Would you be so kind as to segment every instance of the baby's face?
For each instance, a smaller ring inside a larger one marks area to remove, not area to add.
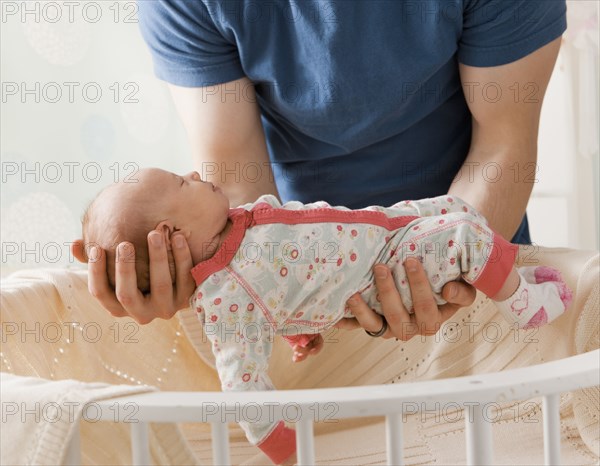
[[[182,176],[161,169],[151,168],[140,170],[136,175],[137,183],[120,183],[118,191],[119,202],[126,204],[124,211],[141,213],[153,219],[157,225],[168,225],[170,235],[175,231],[181,231],[186,237],[191,250],[194,263],[202,260],[203,251],[212,244],[225,227],[228,219],[229,201],[222,191],[211,183],[202,181],[200,175],[195,171]]]

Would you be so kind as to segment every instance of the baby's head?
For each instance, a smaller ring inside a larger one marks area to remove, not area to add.
[[[176,279],[170,239],[173,233],[180,231],[186,238],[194,264],[206,259],[216,250],[221,233],[227,224],[229,201],[220,189],[202,180],[196,171],[182,176],[159,169],[151,168],[141,170],[129,180],[120,182],[103,189],[87,208],[82,219],[83,233],[83,253],[86,263],[88,259],[87,253],[92,245],[106,250],[108,276],[111,287],[115,288],[115,268],[116,248],[119,243],[126,241],[134,245],[135,253],[135,264],[138,287],[143,293],[150,292],[148,234],[153,230],[159,231],[167,248],[172,281]]]

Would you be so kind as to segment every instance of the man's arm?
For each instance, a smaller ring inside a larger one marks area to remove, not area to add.
[[[512,238],[522,220],[536,174],[537,146],[539,119],[543,99],[560,47],[560,38],[521,59],[506,65],[482,68],[460,65],[461,79],[473,121],[473,130],[470,150],[463,166],[455,178],[449,193],[464,199],[486,217],[491,227],[506,238]],[[450,282],[443,287],[442,295],[449,303],[438,307],[434,299],[428,279],[419,261],[408,259],[405,265],[415,308],[415,314],[409,314],[404,307],[397,291],[391,274],[386,266],[375,265],[375,279],[385,317],[389,327],[383,338],[395,337],[405,341],[416,334],[433,335],[439,328],[439,324],[451,317],[460,307],[468,305],[474,300],[475,289],[462,283]],[[375,332],[382,328],[381,317],[372,311],[357,294],[347,303],[357,320],[343,319],[337,327],[350,329],[360,327]],[[494,92],[499,88],[501,95]]]
[[[472,114],[473,130],[470,150],[462,168],[458,173],[449,191],[471,204],[487,218],[491,227],[507,239],[512,238],[522,220],[537,174],[537,144],[540,113],[545,92],[559,51],[561,38],[559,38],[521,59],[506,65],[482,68],[460,64],[460,74],[467,103]]]
[[[201,174],[203,178],[221,187],[229,198],[232,206],[254,201],[262,194],[277,194],[270,165],[259,109],[253,85],[247,77],[235,81],[205,88],[187,88],[169,85],[178,112],[187,131],[195,167]]]

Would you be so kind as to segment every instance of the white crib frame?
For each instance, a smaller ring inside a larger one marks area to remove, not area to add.
[[[402,424],[406,406],[411,406],[411,415],[416,404],[420,411],[438,409],[441,403],[454,403],[465,410],[467,465],[493,465],[492,448],[492,423],[484,418],[484,405],[491,402],[500,403],[544,396],[542,403],[545,465],[560,465],[560,422],[559,407],[560,393],[600,385],[600,349],[572,357],[533,366],[493,373],[412,383],[321,389],[252,392],[155,392],[116,398],[94,403],[101,411],[100,419],[115,422],[115,408],[136,406],[135,420],[131,424],[132,452],[132,465],[151,465],[147,422],[211,422],[212,429],[213,465],[230,465],[228,429],[227,422],[238,421],[245,406],[270,407],[261,411],[263,418],[267,418],[266,411],[280,419],[284,417],[283,409],[293,405],[297,409],[296,436],[299,465],[315,465],[313,419],[323,419],[330,414],[329,408],[333,402],[338,409],[335,419],[371,416],[386,416],[387,465],[403,465]],[[66,464],[80,464],[79,428],[69,444]]]

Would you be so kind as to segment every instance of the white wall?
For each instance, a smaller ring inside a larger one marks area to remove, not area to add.
[[[178,120],[164,84],[153,78],[150,56],[137,28],[134,1],[70,2],[71,8],[61,2],[1,1],[2,17],[0,44],[2,93],[0,158],[2,163],[1,211],[2,275],[18,269],[42,266],[78,266],[68,254],[68,243],[80,235],[80,217],[84,208],[101,187],[130,173],[136,166],[158,166],[181,173],[191,169],[191,160],[184,132]],[[575,117],[581,110],[581,101],[574,107],[572,87],[582,79],[571,68],[579,63],[574,55],[576,35],[570,38],[568,54],[562,53],[547,95],[540,136],[540,170],[529,210],[534,241],[542,245],[597,249],[597,205],[593,201],[593,160],[597,164],[598,153],[583,155],[574,142],[581,139]],[[598,77],[587,70],[592,83],[598,88]],[[598,126],[591,132],[596,139]],[[597,100],[591,107],[597,109]]]
[[[599,119],[598,112],[598,2],[568,1],[568,29],[564,36],[560,54],[546,94],[541,120],[538,148],[538,181],[535,185],[528,208],[533,241],[544,246],[557,246],[587,249],[598,249],[599,245],[598,142]]]
[[[139,33],[133,1],[72,2],[72,11],[62,2],[16,2],[2,1],[1,55],[2,105],[1,116],[1,156],[2,162],[1,223],[3,276],[11,270],[39,266],[78,266],[69,255],[68,242],[81,236],[80,217],[86,205],[102,187],[129,174],[138,166],[158,166],[180,172],[191,170],[191,161],[184,132],[177,118],[165,85],[153,77],[150,55]],[[53,22],[58,11],[63,16],[58,22]],[[57,90],[63,94],[58,99]]]

